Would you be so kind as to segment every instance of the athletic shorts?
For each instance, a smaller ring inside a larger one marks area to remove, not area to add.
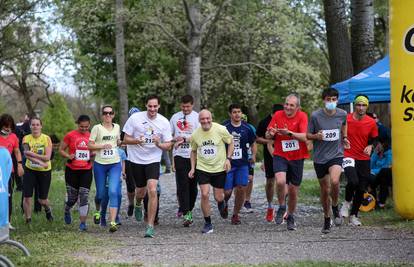
[[[245,166],[233,167],[232,167],[230,171],[227,173],[224,188],[226,190],[230,190],[237,186],[247,186],[248,182],[249,170],[249,166],[247,165],[243,165]]]
[[[158,162],[147,164],[138,164],[131,162],[130,161],[130,165],[133,177],[134,177],[135,185],[138,188],[146,187],[148,179],[153,179],[157,180],[159,179],[160,169],[160,162]]]
[[[325,177],[325,175],[329,174],[329,168],[334,165],[340,165],[338,166],[342,167],[343,158],[341,157],[337,158],[335,158],[330,160],[327,162],[322,164],[316,163],[314,161],[314,168],[318,179],[321,179]]]
[[[24,197],[29,198],[33,197],[33,191],[36,185],[38,188],[39,199],[44,200],[48,198],[49,188],[50,190],[51,178],[51,171],[38,171],[25,168],[25,172],[23,182]]]
[[[264,160],[265,171],[265,175],[267,179],[271,179],[275,177],[273,169],[273,157],[269,160]]]
[[[65,171],[65,180],[66,184],[76,189],[78,189],[81,187],[85,188],[90,189],[93,177],[92,173],[92,169],[86,170],[72,170],[70,167],[66,166]]]
[[[287,173],[286,174],[286,183],[288,184],[292,184],[298,187],[301,183],[303,175],[304,159],[296,160],[290,160],[290,161],[282,157],[274,155],[273,160],[273,167],[274,173],[283,172]]]
[[[225,184],[226,178],[226,173],[225,171],[216,173],[210,173],[199,170],[196,170],[195,175],[196,178],[199,185],[208,184],[209,184],[215,188],[223,189]]]
[[[135,191],[136,185],[135,187],[135,182],[132,170],[131,169],[131,163],[129,160],[125,160],[125,166],[126,176],[125,180],[128,194],[129,193],[134,193]]]

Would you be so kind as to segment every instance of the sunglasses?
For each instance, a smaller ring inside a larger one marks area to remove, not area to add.
[[[102,112],[102,114],[103,116],[108,115],[114,115],[114,112],[113,111],[107,112],[103,111],[105,112]]]

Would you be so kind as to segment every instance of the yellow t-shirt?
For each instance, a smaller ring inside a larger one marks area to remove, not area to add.
[[[52,146],[51,138],[47,135],[43,134],[36,138],[31,134],[28,135],[24,136],[22,143],[24,144],[28,144],[29,146],[30,151],[40,155],[46,155],[46,147]],[[51,160],[47,161],[48,166],[47,167],[43,167],[38,164],[38,163],[30,161],[31,160],[27,159],[25,165],[28,169],[39,171],[47,171],[51,170]]]
[[[204,131],[200,126],[191,136],[191,145],[192,151],[197,151],[197,158],[196,169],[210,173],[216,173],[224,171],[224,165],[226,158],[226,150],[225,143],[229,145],[232,141],[233,137],[224,126],[218,124],[213,122],[211,127],[208,131]]]
[[[110,149],[100,149],[96,151],[95,161],[101,164],[112,164],[120,162],[120,159],[117,147],[117,142],[120,138],[120,126],[114,123],[112,130],[108,130],[101,124],[96,125],[92,128],[89,140],[95,142],[95,144],[109,144],[113,147]]]

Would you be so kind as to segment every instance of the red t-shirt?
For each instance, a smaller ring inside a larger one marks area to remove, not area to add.
[[[284,158],[288,160],[298,160],[302,159],[309,158],[309,154],[307,148],[306,143],[289,136],[276,134],[274,140],[274,150],[273,154]],[[278,128],[285,128],[285,124],[289,130],[296,133],[306,133],[308,125],[308,118],[306,113],[302,111],[298,111],[293,118],[288,118],[283,110],[276,112],[273,116],[271,121],[266,129],[273,128],[276,124]]]
[[[348,139],[350,143],[350,149],[344,149],[344,156],[352,158],[356,160],[370,160],[370,156],[364,153],[365,146],[368,146],[368,138],[374,138],[378,136],[378,131],[377,126],[375,120],[370,117],[366,114],[361,120],[357,120],[353,118],[353,113],[347,115],[347,123],[348,127],[347,129]]]
[[[90,134],[89,132],[83,133],[83,134],[76,130],[73,130],[66,135],[63,139],[63,142],[68,145],[69,150],[69,154],[75,154],[75,158],[67,163],[65,165],[74,170],[87,170],[92,168],[92,163],[90,159],[91,157],[91,153],[87,146],[89,141]]]
[[[4,147],[8,150],[10,154],[12,154],[14,149],[16,148],[19,149],[19,141],[17,137],[14,133],[10,133],[7,137],[0,137],[0,147]],[[12,168],[12,172],[14,172],[14,168]]]

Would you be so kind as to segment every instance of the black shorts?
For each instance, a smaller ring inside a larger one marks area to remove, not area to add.
[[[227,176],[225,171],[216,173],[210,173],[199,170],[196,170],[195,175],[196,178],[199,185],[208,184],[209,184],[215,188],[225,189],[224,188],[225,183],[226,179],[226,175]]]
[[[273,157],[269,159],[271,160],[268,160],[264,159],[265,175],[267,179],[271,179],[275,177],[274,175],[273,166],[273,158]]]
[[[314,168],[318,179],[321,179],[325,177],[325,175],[329,174],[329,168],[334,165],[340,165],[338,166],[342,167],[343,158],[341,157],[337,158],[335,158],[330,160],[327,162],[322,164],[316,163],[314,161]]]
[[[368,184],[371,170],[370,165],[370,160],[355,160],[355,166],[353,167],[349,166],[349,167],[344,168],[345,176],[347,177],[348,183],[349,184],[350,183],[354,185],[359,185],[359,188],[364,192],[367,188]]]
[[[65,171],[65,180],[66,184],[76,189],[79,189],[80,187],[90,189],[93,177],[92,170],[93,169],[85,170],[72,170],[70,167],[66,166]]]
[[[282,172],[286,172],[286,183],[288,184],[292,184],[298,187],[301,183],[303,175],[304,159],[296,160],[290,160],[290,161],[282,157],[278,156],[274,156],[273,159],[273,167],[274,173]]]
[[[153,179],[157,180],[159,179],[160,169],[160,162],[158,162],[147,164],[137,164],[133,162],[130,162],[130,165],[133,177],[134,177],[135,185],[138,188],[146,187],[147,186],[147,182],[149,179]]]
[[[129,193],[134,193],[136,187],[134,178],[133,173],[131,167],[131,163],[129,160],[125,160],[125,168],[126,176],[125,180],[128,194]]]
[[[36,186],[38,186],[38,191],[39,199],[44,200],[48,198],[49,188],[50,190],[51,178],[51,171],[38,171],[25,168],[25,172],[23,182],[24,197],[28,198],[33,197],[33,191]]]

